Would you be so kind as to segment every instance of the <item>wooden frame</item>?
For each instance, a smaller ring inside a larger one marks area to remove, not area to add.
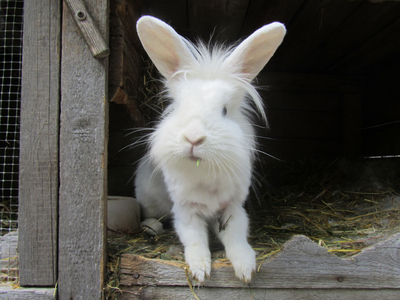
[[[263,262],[258,264],[257,272],[251,283],[247,285],[239,281],[235,276],[232,265],[226,261],[214,261],[211,273],[211,280],[204,281],[204,288],[193,290],[202,299],[250,299],[254,298],[269,299],[318,299],[322,297],[328,299],[360,299],[367,300],[380,299],[384,300],[397,299],[400,286],[400,263],[399,259],[400,233],[397,233],[386,240],[362,251],[360,254],[348,259],[342,259],[328,252],[326,248],[319,246],[306,237],[299,235],[286,242],[282,250],[277,254]],[[122,299],[157,299],[162,295],[163,299],[178,299],[189,298],[192,292],[188,284],[189,279],[183,270],[186,265],[175,261],[169,261],[154,259],[149,259],[131,254],[123,254],[121,261],[121,283],[123,294]]]
[[[58,242],[57,238],[58,216],[58,160],[60,84],[60,61],[61,1],[41,1],[24,1],[24,19],[21,115],[20,178],[19,187],[19,250],[20,284],[28,286],[55,286],[57,279],[57,252]]]
[[[101,299],[103,291],[106,237],[107,153],[108,111],[107,89],[108,81],[108,58],[96,60],[90,52],[67,7],[61,1],[34,0],[25,2],[24,13],[23,86],[22,90],[21,127],[19,242],[20,272],[20,286],[53,287],[52,291],[42,292],[39,297],[54,298],[54,288],[57,284],[58,299]],[[103,37],[108,37],[108,25],[109,13],[107,0],[86,0],[85,5]],[[28,299],[33,292],[26,291]],[[26,297],[19,293],[18,299]]]

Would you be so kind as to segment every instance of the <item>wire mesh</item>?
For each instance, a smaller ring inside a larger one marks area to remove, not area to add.
[[[2,235],[17,229],[18,209],[18,183],[19,161],[19,128],[21,88],[22,52],[23,7],[23,0],[0,0],[0,223],[0,234]]]

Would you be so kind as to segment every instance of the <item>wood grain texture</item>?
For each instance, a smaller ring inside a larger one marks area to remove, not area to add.
[[[393,288],[400,289],[400,233],[392,236],[385,241],[365,249],[360,254],[348,259],[342,259],[327,252],[325,248],[319,246],[304,236],[295,236],[285,244],[282,250],[275,256],[263,262],[259,270],[255,275],[249,287],[235,277],[233,269],[229,262],[217,261],[213,263],[210,279],[205,281],[204,286],[218,288],[226,287],[233,288],[267,289],[271,288],[330,289],[362,289],[366,287],[373,289]],[[189,286],[183,269],[185,265],[179,262],[148,259],[130,254],[123,254],[121,261],[121,285],[128,286]]]
[[[362,93],[365,88],[365,80],[363,76],[351,75],[316,74],[298,73],[260,73],[258,77],[257,76],[258,85],[265,88],[269,91],[282,91],[311,92],[316,93],[320,92],[333,93]]]
[[[142,113],[139,108],[139,100],[141,97],[141,92],[143,85],[143,79],[141,75],[144,70],[142,69],[143,65],[142,57],[143,49],[136,33],[136,21],[139,19],[142,8],[139,2],[122,0],[111,1],[110,7],[111,11],[110,16],[110,48],[112,52],[109,59],[110,63],[109,78],[109,100],[124,107],[126,111],[137,126],[144,127],[144,119]],[[113,119],[114,115],[110,115],[110,123],[119,122],[118,119]]]
[[[20,285],[25,286],[50,286],[55,285],[57,278],[57,222],[58,214],[57,210],[58,192],[58,153],[60,73],[60,37],[61,3],[57,1],[37,0],[24,2],[24,23],[21,110],[21,134],[19,188],[19,251]]]
[[[226,42],[230,43],[235,42],[245,17],[249,1],[250,0],[225,0],[221,1],[201,0],[193,0],[188,2],[187,13],[188,11],[188,23],[189,27],[192,31],[190,36],[195,39],[199,37],[205,41],[209,41],[212,34],[213,36],[213,40],[217,40],[221,42]]]
[[[286,300],[290,299],[301,300],[350,300],[393,300],[398,298],[399,291],[395,289],[381,289],[377,290],[359,289],[306,289],[256,289],[246,288],[242,289],[226,288],[208,288],[201,287],[193,289],[200,300],[209,299],[227,300],[238,299],[243,299],[248,300],[252,299],[263,300]],[[195,299],[189,288],[190,287],[156,287],[148,286],[146,287],[126,287],[122,288],[122,295],[117,299],[125,300],[134,299],[138,300],[151,299],[176,300],[189,300]]]
[[[83,35],[88,46],[94,57],[98,59],[104,58],[110,54],[110,50],[107,44],[103,38],[100,32],[97,28],[90,14],[87,10],[82,0],[64,0],[64,1],[70,10],[73,17],[82,34]]]
[[[307,69],[316,72],[323,72],[331,68],[337,72],[344,73],[348,73],[346,68],[353,68],[353,65],[361,58],[357,57],[372,54],[373,58],[378,59],[382,59],[376,51],[381,51],[397,44],[397,50],[399,46],[397,39],[388,43],[382,42],[378,44],[373,41],[370,45],[376,46],[376,49],[370,48],[364,43],[371,39],[383,38],[385,42],[393,39],[391,37],[384,34],[386,27],[399,17],[400,3],[389,2],[385,3],[372,3],[363,0],[361,5],[329,35],[326,36],[324,41],[314,51],[310,51],[310,56],[301,62],[299,68],[301,70]],[[339,61],[348,56],[346,62],[337,66],[336,65]],[[360,1],[348,1],[347,6],[354,2]],[[332,14],[337,16],[338,10]],[[393,30],[391,34],[396,34]],[[362,22],[363,19],[368,21]]]
[[[297,12],[302,5],[305,0],[271,0],[267,1],[263,0],[251,0],[241,29],[240,36],[247,36],[253,33],[256,29],[260,28],[265,25],[275,21],[279,21],[287,26],[289,25],[293,17]]]
[[[274,59],[280,61],[278,69],[283,72],[309,72],[310,68],[299,69],[299,65],[304,64],[305,60],[314,49],[318,48],[321,43],[346,19],[351,18],[351,14],[360,4],[363,0],[349,1],[343,0],[331,1],[309,0],[304,3],[296,15],[290,23],[284,41],[280,47],[279,51]],[[309,58],[313,63],[313,57]],[[331,49],[334,51],[335,47]]]
[[[270,108],[267,115],[268,119],[269,127],[266,131],[266,136],[273,138],[315,139],[334,140],[341,140],[341,131],[340,116],[339,112],[319,111],[320,112],[310,111],[275,110]]]
[[[186,37],[190,35],[190,33],[188,30],[188,20],[187,7],[189,1],[183,0],[175,0],[173,3],[169,0],[146,0],[147,11],[145,13],[160,19],[165,22],[172,26],[178,33]]]
[[[54,288],[22,288],[16,289],[10,286],[0,285],[0,299],[15,300],[56,300],[56,295]]]
[[[351,74],[357,74],[368,73],[371,69],[372,66],[379,66],[384,58],[388,57],[390,62],[392,57],[398,58],[400,43],[399,39],[393,39],[393,37],[397,35],[400,30],[400,18],[397,19],[381,30],[380,30],[379,34],[373,35],[363,42],[362,45],[355,50],[349,53],[341,60],[328,70],[331,73],[345,72]],[[396,3],[397,5],[395,12],[397,13],[400,9],[400,3]]]
[[[341,95],[333,93],[329,93],[321,91],[319,92],[315,92],[311,91],[302,93],[281,91],[265,91],[261,90],[260,94],[264,101],[265,102],[267,111],[270,109],[293,110],[305,111],[326,112],[338,112],[341,108]]]
[[[306,139],[282,138],[277,139],[259,139],[260,149],[272,156],[284,161],[298,161],[299,159],[322,160],[334,160],[341,154],[342,144],[340,140],[328,140]],[[267,164],[279,163],[276,159],[262,154],[263,162]]]
[[[102,299],[106,255],[105,251],[106,237],[107,160],[108,102],[107,97],[108,59],[96,60],[87,49],[85,42],[78,29],[69,11],[65,8],[63,12],[61,83],[61,106],[60,159],[59,246],[58,299],[85,299]],[[92,0],[86,2],[86,7],[98,25],[102,36],[108,36],[108,21],[109,17],[108,0]]]

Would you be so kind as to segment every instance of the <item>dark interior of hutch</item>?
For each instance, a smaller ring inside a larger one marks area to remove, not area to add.
[[[334,196],[336,185],[344,185],[343,189],[355,193],[365,193],[361,201],[379,202],[373,193],[399,192],[400,180],[399,156],[400,148],[400,1],[330,0],[239,0],[232,1],[149,0],[145,1],[111,0],[110,44],[111,49],[109,83],[110,114],[108,195],[134,196],[133,177],[137,161],[143,153],[144,147],[129,147],[142,136],[134,129],[152,126],[162,108],[157,97],[160,87],[155,80],[158,74],[142,49],[135,30],[136,22],[141,15],[152,15],[168,23],[182,35],[193,41],[199,38],[208,41],[212,32],[212,41],[232,43],[244,38],[263,25],[276,21],[284,23],[288,34],[273,57],[258,77],[258,84],[267,108],[269,127],[258,127],[260,149],[280,160],[261,154],[256,165],[255,184],[248,206],[250,212],[265,204],[275,208],[284,203],[308,202],[308,208],[316,208],[337,201]],[[323,228],[329,233],[329,223],[320,221]],[[349,203],[355,202],[343,196],[340,200]]]

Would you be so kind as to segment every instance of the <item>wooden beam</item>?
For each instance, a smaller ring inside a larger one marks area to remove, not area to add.
[[[244,20],[249,2],[249,0],[235,0],[231,1],[227,0],[220,1],[204,0],[198,0],[194,1],[189,1],[187,9],[189,28],[193,30],[191,37],[196,39],[196,38],[201,37],[205,42],[209,41],[211,33],[213,36],[213,40],[217,40],[221,42],[236,42],[237,36]]]
[[[106,225],[107,174],[108,110],[107,88],[108,84],[108,59],[98,60],[93,58],[68,9],[64,6],[62,23],[61,106],[60,155],[59,247],[58,297],[62,300],[77,299],[102,299],[106,258]],[[109,9],[107,0],[86,0],[85,4],[103,37],[108,41],[108,29]]]
[[[300,235],[294,237],[286,243],[279,253],[261,263],[250,285],[245,284],[235,277],[233,267],[229,262],[220,260],[213,262],[210,278],[204,282],[204,287],[216,288],[263,289],[361,289],[367,287],[371,289],[382,289],[387,288],[400,289],[400,262],[399,258],[400,232],[383,241],[365,249],[359,254],[348,259],[342,259],[328,252],[326,248],[319,246],[308,238]],[[186,266],[183,262],[154,259],[150,259],[130,254],[123,254],[121,260],[121,286],[155,286],[188,287],[188,279],[183,268]]]
[[[296,15],[290,23],[284,41],[271,61],[271,63],[278,62],[276,66],[279,71],[284,72],[315,72],[314,69],[303,67],[305,59],[313,52],[314,56],[315,48],[318,55],[319,48],[322,43],[342,22],[348,18],[351,14],[360,4],[363,0],[349,1],[344,0],[330,1],[310,0],[304,2],[302,6]],[[306,61],[313,63],[313,56]],[[338,47],[337,45],[331,49],[333,50]],[[351,19],[356,23],[352,17]]]
[[[55,288],[15,288],[11,286],[2,285],[0,288],[0,299],[15,300],[56,300],[56,292]]]
[[[136,21],[139,19],[142,8],[139,1],[114,0],[110,4],[110,45],[111,53],[109,59],[110,68],[109,73],[109,100],[125,108],[125,113],[127,112],[134,123],[131,127],[135,125],[139,127],[144,127],[144,119],[141,111],[139,108],[139,99],[141,95],[142,81],[141,72],[143,72],[142,67],[142,55],[143,49],[136,32]],[[122,115],[118,116],[113,120],[114,115],[110,115],[110,124],[119,123]]]
[[[148,14],[155,17],[160,19],[172,26],[178,33],[184,36],[188,36],[188,18],[187,9],[188,1],[184,0],[175,0],[172,2],[169,0],[146,0],[145,2],[147,10],[142,14]]]
[[[267,1],[263,0],[252,0],[249,4],[246,14],[240,33],[239,38],[250,35],[257,29],[265,25],[275,21],[279,21],[287,26],[289,25],[292,19],[296,14],[299,9],[303,4],[304,0],[271,0]]]
[[[365,289],[255,289],[250,289],[246,288],[242,289],[228,288],[199,288],[195,287],[194,292],[199,299],[216,299],[220,300],[243,299],[264,299],[285,300],[289,299],[304,300],[313,299],[336,300],[374,300],[378,299],[383,300],[390,300],[397,299],[400,291],[396,289],[381,289],[377,290]],[[195,299],[195,298],[188,287],[161,287],[147,286],[145,287],[122,287],[122,294],[118,299],[124,300],[135,299],[161,299],[165,300],[186,299]]]
[[[310,92],[317,93],[321,92],[332,93],[362,93],[365,88],[364,76],[350,75],[318,74],[296,73],[261,73],[257,78],[259,86],[264,87],[269,91],[283,91]]]
[[[398,54],[400,50],[400,41],[392,39],[400,31],[400,18],[397,18],[396,20],[376,34],[363,43],[356,49],[347,55],[335,65],[328,69],[328,72],[333,73],[343,72],[344,69],[349,74],[361,74],[370,71],[373,66],[379,65],[380,62],[386,58],[394,57],[394,60],[398,58]],[[400,8],[400,3],[398,3],[396,13],[397,13]]]
[[[59,97],[60,89],[59,83],[60,75],[60,35],[61,1],[34,0],[24,2],[24,22],[21,111],[21,136],[19,182],[19,252],[20,282],[21,286],[55,286],[57,278],[57,232],[58,170]]]
[[[388,28],[395,20],[399,18],[400,3],[371,3],[367,1],[362,1],[362,5],[333,31],[319,47],[300,63],[299,70],[308,70],[312,72],[325,72],[328,70],[332,73],[346,73],[348,74],[358,67],[358,62],[363,62],[362,59],[367,55],[366,63],[371,62],[382,59],[381,52],[399,49],[399,42],[392,39],[393,34],[397,33],[400,27],[397,25],[391,31],[387,32]],[[354,1],[347,1],[350,3],[356,2]],[[365,20],[364,22],[356,20]]]

